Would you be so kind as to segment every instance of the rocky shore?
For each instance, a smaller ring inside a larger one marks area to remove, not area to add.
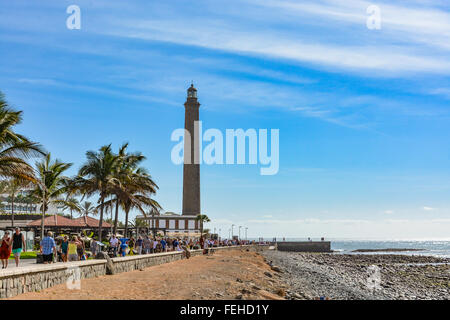
[[[316,299],[320,297],[324,299],[396,299],[406,299],[410,300],[423,299],[450,299],[450,259],[443,259],[427,256],[414,256],[387,254],[329,254],[281,252],[274,250],[264,252],[266,262],[272,266],[273,270],[278,270],[283,280],[288,283],[289,288],[286,292],[286,299]]]

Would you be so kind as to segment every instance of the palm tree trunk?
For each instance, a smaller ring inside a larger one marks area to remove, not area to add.
[[[114,225],[113,234],[116,234],[117,230],[118,221],[119,205],[119,200],[120,199],[116,198],[116,205],[115,212]]]
[[[129,210],[130,209],[126,208],[125,213],[126,214],[125,217],[125,237],[127,237],[128,225],[128,218]]]
[[[99,242],[102,242],[102,228],[103,220],[104,202],[104,196],[102,193],[101,198],[100,216],[98,232],[99,234],[98,239],[99,237]]]
[[[41,239],[39,240],[42,240],[44,236],[44,223],[46,207],[46,201],[44,201],[42,205],[42,211],[41,228]]]
[[[14,227],[14,200],[15,196],[13,192],[11,196],[12,200],[11,198],[12,205],[11,210],[12,208],[11,214],[12,212],[11,217],[11,221],[13,229]]]
[[[204,219],[200,220],[201,234],[201,238],[203,238],[203,220]]]

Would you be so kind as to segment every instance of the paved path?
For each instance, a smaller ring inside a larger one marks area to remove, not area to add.
[[[36,265],[36,259],[21,259],[19,263],[19,267],[16,267],[15,260],[13,259],[9,259],[7,269],[14,269],[24,267],[28,267],[32,265]],[[1,268],[0,270],[1,272]]]
[[[44,266],[44,264],[38,264],[36,263],[36,259],[21,259],[18,267],[16,267],[15,262],[13,259],[10,259],[8,265],[7,269],[0,269],[0,275],[1,275],[3,270],[19,269],[23,268],[27,268],[35,266],[37,268],[41,267],[39,266]],[[55,263],[50,264],[52,265],[58,265],[65,264],[62,262],[59,262]]]

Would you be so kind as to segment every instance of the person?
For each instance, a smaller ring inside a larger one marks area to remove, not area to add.
[[[152,253],[156,253],[157,251],[158,244],[158,240],[156,238],[154,241],[153,239]]]
[[[78,257],[77,248],[78,241],[76,236],[73,236],[71,241],[69,241],[68,246],[68,260],[69,262],[74,261],[78,261]]]
[[[9,235],[9,231],[5,231],[0,248],[0,258],[2,262],[2,269],[6,269],[8,265],[8,261],[11,254],[11,248],[12,240]]]
[[[92,253],[92,255],[95,259],[98,249],[97,241],[94,239],[92,239],[90,245],[90,249]]]
[[[173,245],[173,249],[174,251],[178,249],[177,248],[179,244],[179,243],[177,239],[178,238],[175,238],[172,244]]]
[[[148,235],[147,234],[143,240],[143,253],[145,254],[149,254],[151,252],[152,244],[150,239]]]
[[[53,261],[54,253],[56,257],[56,245],[54,239],[52,238],[53,234],[51,231],[47,231],[45,237],[41,240],[40,245],[40,251],[43,255],[43,263],[45,264],[54,262]]]
[[[141,236],[139,236],[136,242],[136,250],[138,255],[142,254],[142,250],[143,240]]]
[[[131,237],[128,242],[129,243],[127,243],[130,250],[129,251],[129,255],[133,255],[134,254],[135,240],[133,237]]]
[[[182,251],[183,249],[181,246],[180,242],[178,241],[176,241],[176,246],[174,248],[175,251]]]
[[[111,247],[113,251],[113,255],[114,257],[117,256],[117,250],[119,242],[119,241],[116,236],[117,235],[112,235],[111,239],[110,240],[110,247]]]
[[[67,236],[64,236],[63,240],[61,244],[61,257],[63,261],[63,262],[67,262],[68,254],[68,247],[69,241]]]
[[[203,238],[201,238],[203,241],[203,254],[207,254],[209,253],[208,246],[209,246],[208,243],[209,243],[207,239],[203,240]]]
[[[24,235],[20,232],[20,228],[16,227],[12,239],[12,252],[14,255],[15,263],[17,268],[19,265],[21,252],[26,246]]]
[[[162,252],[166,252],[166,245],[167,243],[164,238],[162,239],[161,239],[160,243],[162,248]]]
[[[77,251],[79,258],[79,260],[83,260],[84,252],[85,254],[85,247],[84,242],[81,237],[82,236],[77,236],[77,241],[78,239],[77,246]]]
[[[128,242],[127,239],[123,238],[122,240],[121,238],[120,250],[121,248],[121,253],[122,257],[126,256],[126,249],[129,247],[127,243]]]

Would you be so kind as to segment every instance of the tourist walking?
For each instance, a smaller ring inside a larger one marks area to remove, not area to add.
[[[83,258],[85,251],[85,247],[84,242],[80,236],[78,236],[77,239],[78,240],[77,245],[77,251],[79,258],[79,260],[84,260]]]
[[[163,237],[163,239],[161,239],[160,243],[162,248],[162,252],[166,252],[167,246],[166,247],[167,243],[166,241]]]
[[[47,231],[45,237],[41,240],[40,245],[40,251],[43,255],[43,263],[45,264],[54,262],[53,261],[54,253],[56,256],[56,244],[53,238],[52,239],[53,234],[51,231]]]
[[[68,247],[69,241],[67,236],[64,236],[63,240],[61,244],[61,257],[63,262],[67,262],[68,254]]]
[[[129,247],[127,243],[128,242],[127,239],[123,238],[122,240],[121,238],[120,251],[122,257],[126,256],[126,249]]]
[[[112,237],[110,239],[110,247],[111,247],[113,252],[113,256],[116,257],[117,255],[117,250],[119,245],[119,241],[116,236],[117,235],[112,235]]]
[[[9,235],[9,231],[5,231],[0,248],[0,258],[2,262],[2,269],[6,269],[8,265],[8,261],[11,254],[11,248],[12,240]]]
[[[132,236],[128,242],[128,245],[130,250],[129,251],[129,255],[133,255],[134,254],[135,240]]]
[[[143,240],[143,253],[145,254],[149,254],[151,252],[152,244],[151,240],[147,234]]]
[[[139,236],[136,242],[136,250],[138,255],[142,254],[142,250],[143,240],[141,236]]]
[[[12,239],[12,252],[14,255],[15,263],[17,268],[19,266],[20,258],[20,257],[22,250],[26,248],[26,244],[25,242],[24,235],[20,232],[20,228],[16,227]]]
[[[90,245],[90,249],[92,253],[92,256],[95,258],[98,251],[98,247],[99,247],[96,240],[94,239],[92,239]]]
[[[76,236],[73,236],[71,241],[69,241],[68,246],[68,260],[69,262],[74,261],[79,261],[77,252],[78,242]]]

